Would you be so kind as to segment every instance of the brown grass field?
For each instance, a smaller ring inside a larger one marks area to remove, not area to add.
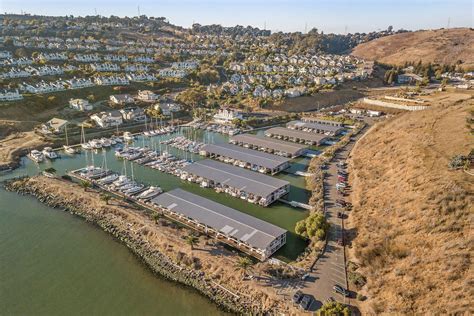
[[[474,31],[467,28],[457,28],[453,29],[444,29],[403,33],[384,37],[364,43],[360,44],[352,51],[352,55],[370,60],[376,60],[385,64],[402,65],[406,62],[417,62],[421,59],[423,63],[455,64],[459,59],[463,62],[462,67],[468,69],[474,69]]]
[[[474,310],[472,301],[474,280],[472,272],[473,234],[472,234],[474,178],[461,170],[450,171],[447,164],[456,153],[466,155],[474,148],[474,141],[466,123],[470,111],[474,110],[474,100],[458,94],[447,98],[441,98],[437,105],[427,110],[401,114],[378,124],[361,139],[352,152],[350,162],[351,199],[354,207],[349,217],[348,229],[350,238],[349,259],[359,264],[358,272],[367,277],[367,283],[360,292],[368,298],[359,305],[362,314],[421,315],[472,314]]]

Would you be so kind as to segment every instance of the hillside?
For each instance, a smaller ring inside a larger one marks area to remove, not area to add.
[[[406,62],[417,62],[421,59],[423,63],[455,64],[460,59],[463,63],[463,67],[470,69],[474,69],[474,31],[467,28],[457,28],[455,29],[442,29],[430,31],[421,31],[402,33],[379,38],[356,46],[352,51],[352,55],[366,59],[378,61],[387,64],[402,65]]]
[[[460,170],[451,172],[448,168],[448,163],[454,155],[461,154],[467,155],[473,148],[473,136],[469,134],[466,122],[470,111],[474,111],[474,101],[461,94],[455,94],[457,101],[437,105],[428,110],[403,114],[375,126],[354,148],[350,162],[353,209],[349,217],[348,231],[352,240],[348,258],[359,266],[358,272],[367,278],[367,284],[359,291],[368,297],[360,306],[362,314],[408,314],[423,315],[446,314],[465,314],[472,308],[472,270],[473,236],[471,230],[474,200],[473,193],[474,177]]]

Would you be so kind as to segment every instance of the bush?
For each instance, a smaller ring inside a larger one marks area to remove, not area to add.
[[[65,180],[72,181],[72,180],[71,176],[67,175],[62,175],[61,178]]]
[[[323,240],[329,227],[329,225],[323,213],[315,212],[311,214],[304,220],[298,222],[295,227],[296,233],[306,238],[319,240]]]
[[[327,302],[317,311],[317,315],[322,316],[348,316],[350,315],[350,311],[348,307],[338,302]]]

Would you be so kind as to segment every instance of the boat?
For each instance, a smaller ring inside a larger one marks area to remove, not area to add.
[[[90,141],[89,140],[89,144],[91,148],[95,149],[99,149],[103,147],[103,146],[101,141],[97,139],[94,139]]]
[[[51,147],[45,147],[42,152],[44,156],[45,157],[52,160],[58,158],[58,155],[53,151]]]
[[[163,192],[161,188],[160,187],[156,187],[152,186],[146,190],[138,195],[137,198],[137,199],[142,200],[148,200],[162,193]]]
[[[123,137],[124,141],[130,142],[134,140],[134,136],[129,132],[124,132]]]
[[[99,182],[99,183],[104,185],[109,184],[117,180],[120,177],[116,174],[112,174],[108,176],[97,181]]]
[[[69,146],[68,142],[67,125],[67,123],[65,127],[65,132],[66,144],[64,145],[63,146],[64,151],[68,154],[73,155],[77,153],[75,149],[73,147]]]
[[[44,156],[41,151],[36,150],[32,150],[28,155],[28,157],[32,160],[36,162],[42,162],[44,160]]]
[[[102,147],[103,147],[107,148],[111,146],[112,144],[111,140],[108,139],[103,137],[103,139],[102,137],[99,141],[101,142]]]
[[[145,186],[142,184],[138,184],[127,190],[123,191],[124,194],[131,195],[136,194],[144,190]]]

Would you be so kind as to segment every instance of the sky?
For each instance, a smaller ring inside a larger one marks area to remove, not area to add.
[[[396,29],[414,30],[452,27],[473,27],[474,12],[473,7],[474,0],[282,0],[0,0],[1,12],[12,13],[25,13],[45,15],[72,15],[77,16],[94,15],[96,11],[100,15],[137,16],[139,7],[141,15],[165,17],[173,24],[188,27],[194,23],[207,24],[220,24],[225,26],[248,25],[278,31],[290,32],[297,31],[303,32],[315,28],[326,33],[367,32],[386,29],[390,24]]]

